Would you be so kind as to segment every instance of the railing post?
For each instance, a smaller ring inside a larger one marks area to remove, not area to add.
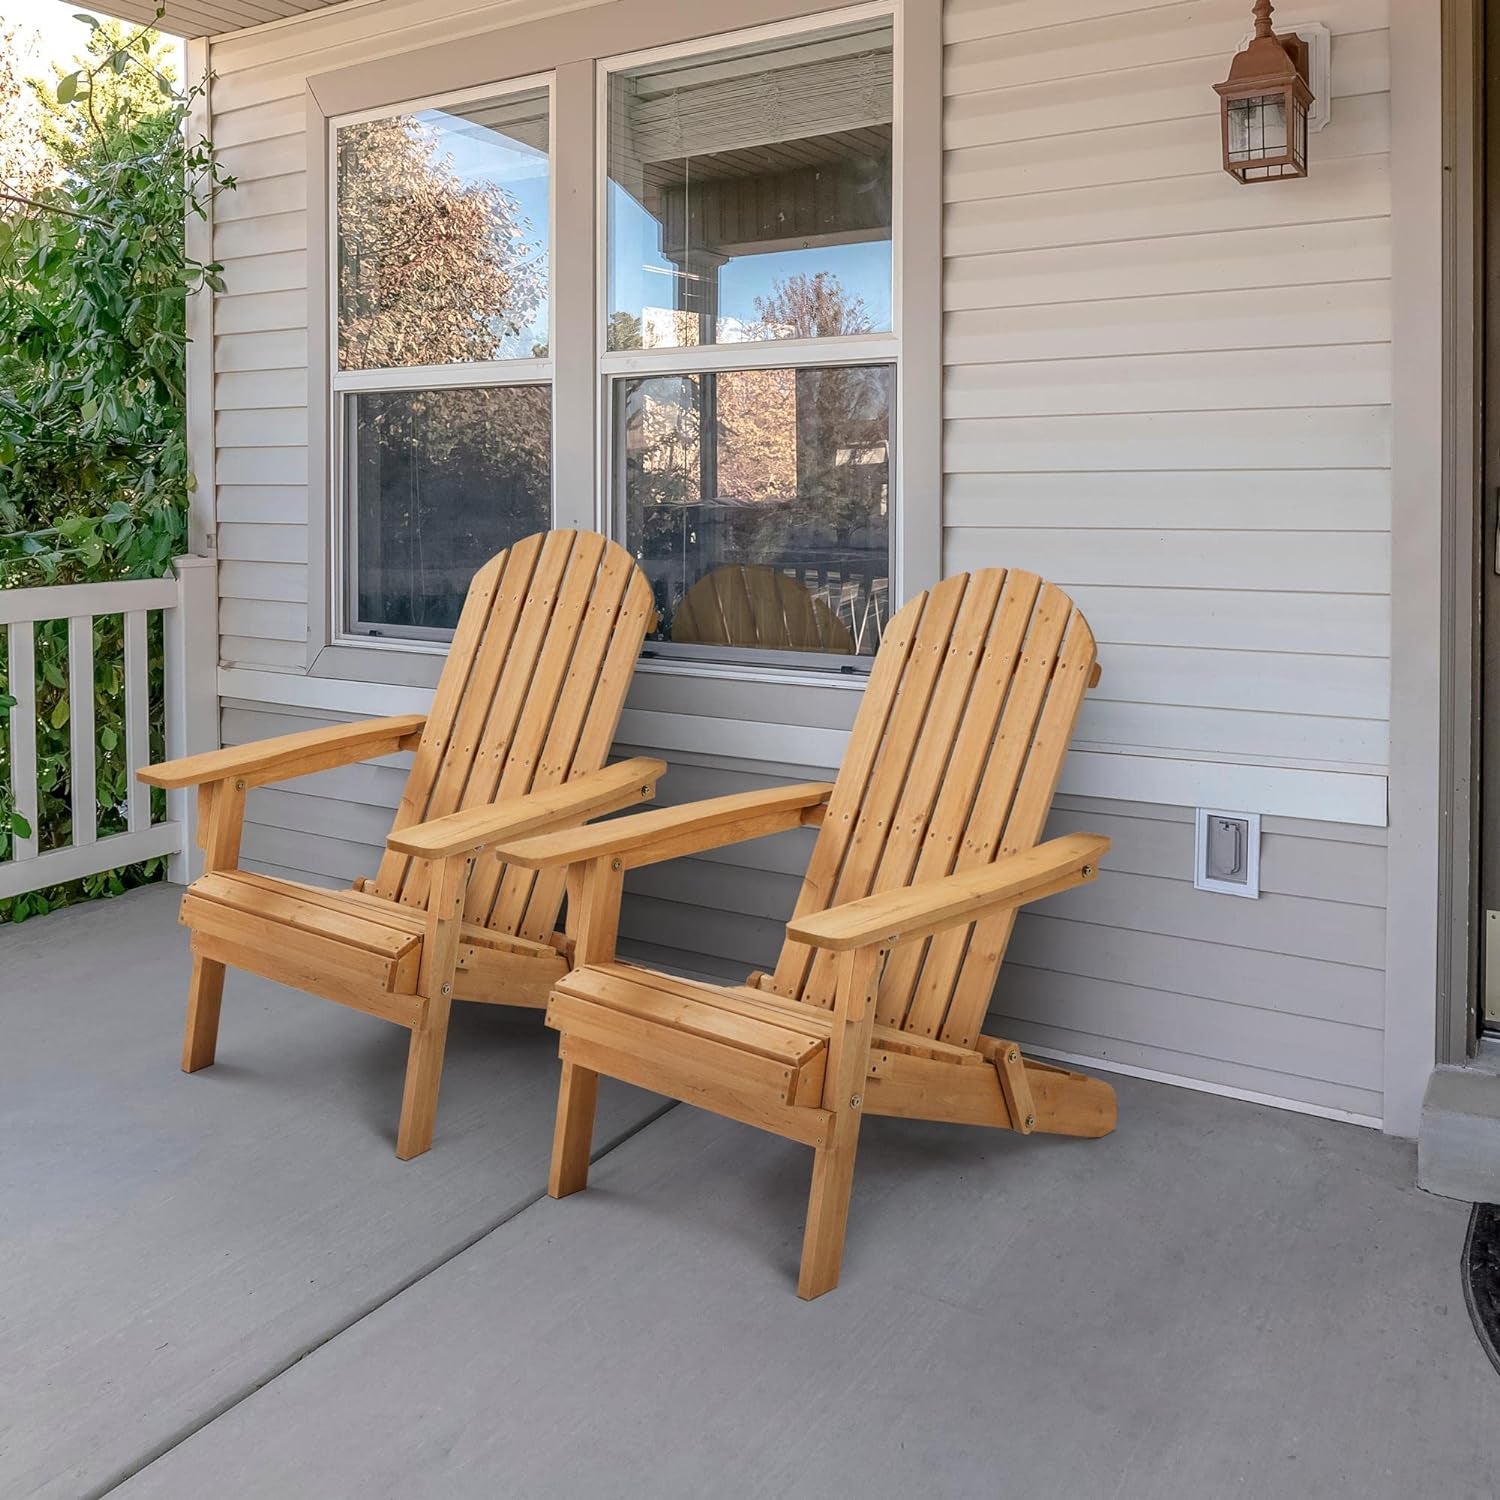
[[[166,755],[170,759],[219,748],[217,578],[216,560],[210,557],[186,556],[173,559],[178,585],[178,604],[164,615]],[[183,830],[182,850],[170,858],[168,878],[174,883],[187,884],[202,871],[202,856],[197,841],[197,798],[192,790],[168,792],[168,814]]]

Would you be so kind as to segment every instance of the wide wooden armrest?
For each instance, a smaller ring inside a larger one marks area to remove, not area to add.
[[[815,819],[833,790],[829,783],[805,783],[715,798],[610,820],[590,827],[545,834],[502,844],[496,852],[507,862],[527,868],[540,869],[614,857],[627,869],[795,828]]]
[[[251,787],[414,748],[425,723],[425,715],[401,715],[337,725],[281,736],[161,763],[139,769],[136,774],[145,784],[172,790],[234,778]]]
[[[458,812],[394,831],[386,840],[390,850],[424,859],[443,859],[466,852],[479,852],[501,842],[564,822],[571,824],[649,799],[668,765],[660,759],[638,757],[579,775],[553,787]]]
[[[1059,838],[1015,854],[1002,856],[993,863],[938,879],[873,895],[794,919],[787,928],[790,938],[824,949],[843,952],[877,944],[892,946],[969,922],[991,909],[1019,906],[1094,879],[1100,857],[1111,847],[1109,837],[1082,833]]]

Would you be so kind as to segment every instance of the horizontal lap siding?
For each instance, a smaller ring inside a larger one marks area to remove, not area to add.
[[[1388,9],[1383,0],[1335,0],[1317,13],[1332,31],[1333,119],[1312,141],[1310,179],[1245,190],[1218,170],[1215,83],[1246,29],[1245,8],[1231,2],[1123,6],[1086,0],[1037,5],[953,0],[946,21],[944,560],[947,570],[1001,562],[1030,566],[1073,590],[1100,635],[1104,679],[1080,726],[1084,743],[1377,773],[1387,764],[1390,454]]]
[[[1219,170],[1215,83],[1248,27],[1244,5],[1108,0],[950,0],[945,17],[944,562],[947,570],[1003,562],[1031,567],[1069,587],[1097,630],[1104,675],[1079,724],[1084,746],[1378,773],[1387,761],[1390,552],[1390,241],[1388,59],[1385,0],[1332,0],[1315,13],[1333,31],[1332,123],[1311,138],[1309,180],[1243,190]],[[1094,827],[1115,839],[1098,882],[1023,916],[998,991],[992,1027],[1031,1046],[1368,1116],[1381,1114],[1384,840],[1353,830],[1268,819],[1258,903],[1192,889],[1191,811],[1072,802],[1053,815],[1054,832]]]
[[[988,1029],[1034,1046],[1368,1117],[1380,1114],[1385,851],[1382,833],[1268,819],[1262,847],[1262,899],[1255,903],[1198,893],[1190,886],[1193,822],[1185,809],[1060,798],[1048,835],[1092,829],[1115,843],[1097,882],[1021,917]],[[813,839],[806,830],[631,873],[622,932],[631,951],[688,970],[736,977],[774,962]],[[374,871],[403,784],[405,756],[251,792],[244,858],[251,869],[315,883],[340,884]],[[770,767],[683,754],[674,757],[660,792],[661,806],[769,786],[785,778]],[[226,743],[238,743],[328,722],[324,717],[228,703],[223,716]],[[814,767],[777,768],[799,776],[827,774]],[[650,751],[621,743],[619,755]]]
[[[949,570],[993,564],[1031,566],[1069,587],[1097,629],[1105,673],[1079,728],[1086,748],[1365,772],[1385,765],[1388,709],[1390,355],[1387,6],[1380,0],[1331,0],[1313,13],[1334,31],[1334,121],[1313,139],[1309,181],[1241,190],[1218,170],[1214,83],[1247,27],[1248,6],[1230,0],[948,0],[945,25],[944,562]],[[1364,1116],[1380,1114],[1384,841],[1377,831],[1267,819],[1260,903],[1193,891],[1189,809],[1062,799],[1052,831],[1095,827],[1115,840],[1099,882],[1021,918],[990,1028],[1036,1047]],[[308,75],[570,6],[548,1],[386,0],[214,45],[215,140],[240,186],[218,204],[215,245],[229,291],[216,302],[215,423],[222,655],[231,664],[297,673],[306,653],[308,502],[322,487],[307,467],[308,213],[303,81]],[[829,773],[855,704],[849,692],[747,692],[734,682],[696,681],[691,717],[673,681],[638,677],[618,750],[674,744],[664,803]],[[773,960],[811,839],[801,833],[633,873],[623,927],[629,945],[682,967],[734,974]],[[244,853],[253,869],[335,885],[374,870],[403,776],[395,761],[252,792]],[[227,744],[312,725],[319,714],[227,701],[222,721]]]

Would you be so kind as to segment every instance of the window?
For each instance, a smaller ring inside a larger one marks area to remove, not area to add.
[[[888,14],[836,27],[812,27],[718,50],[685,50],[609,67],[606,110],[607,226],[602,364],[612,436],[609,478],[614,525],[652,580],[661,616],[656,638],[664,654],[758,660],[872,656],[889,611],[896,343],[893,333],[893,33]]]
[[[329,212],[310,223],[309,249],[325,267],[309,291],[322,337],[309,347],[309,375],[326,396],[309,415],[313,499],[329,522],[313,529],[308,668],[316,675],[429,684],[476,567],[519,536],[552,526],[599,528],[627,547],[650,577],[659,609],[650,668],[661,674],[863,674],[901,597],[936,580],[941,563],[941,0],[805,0],[806,15],[787,19],[784,0],[736,0],[693,8],[624,4],[507,25],[318,75],[307,104],[326,132],[310,160],[310,190],[325,194]]]
[[[335,188],[334,321],[335,441],[344,507],[344,630],[351,635],[442,639],[452,631],[471,576],[480,562],[511,542],[551,524],[550,86],[543,82],[336,124],[332,141]]]

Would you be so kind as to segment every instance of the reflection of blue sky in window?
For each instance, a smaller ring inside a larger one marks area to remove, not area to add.
[[[418,112],[416,119],[439,137],[439,154],[450,156],[452,172],[466,185],[480,183],[498,185],[518,206],[526,244],[545,268],[549,243],[548,152],[492,128],[441,110],[434,109]],[[545,345],[548,338],[548,312],[544,295],[534,321],[513,340],[506,340],[514,355],[529,356],[536,345]],[[537,101],[537,122],[545,118],[546,102]]]
[[[825,272],[837,278],[847,292],[862,298],[872,331],[888,331],[891,327],[891,243],[887,240],[774,251],[733,257],[719,269],[720,341],[734,341],[734,325],[754,322],[757,298],[770,298],[779,283],[793,276]],[[640,317],[646,309],[669,309],[678,305],[674,283],[681,272],[660,252],[661,225],[630,193],[612,181],[609,187],[610,229],[609,310]]]

